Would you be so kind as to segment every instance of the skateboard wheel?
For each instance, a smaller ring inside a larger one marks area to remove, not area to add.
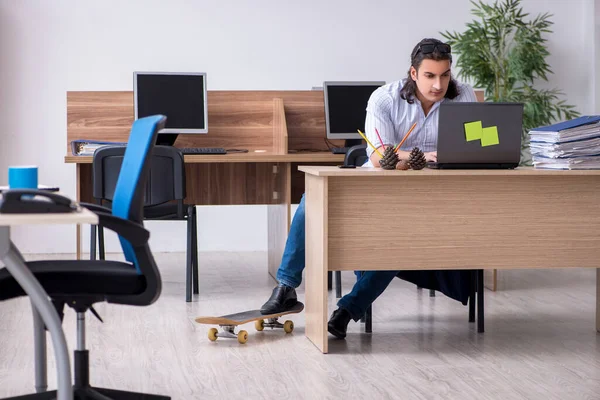
[[[290,333],[293,331],[294,327],[294,325],[292,321],[291,320],[287,320],[284,324],[283,328],[286,333]]]
[[[242,344],[246,343],[248,338],[248,334],[247,331],[243,330],[240,330],[237,336],[238,342]]]
[[[264,327],[264,320],[258,320],[256,321],[255,322],[255,327],[257,331],[263,331]]]
[[[208,337],[210,341],[215,341],[217,340],[217,336],[218,330],[215,328],[210,328],[208,332]]]

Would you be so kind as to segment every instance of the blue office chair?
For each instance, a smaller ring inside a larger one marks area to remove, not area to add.
[[[98,214],[100,226],[112,230],[118,234],[126,262],[99,260],[54,260],[30,262],[26,264],[51,298],[61,316],[65,303],[77,312],[77,348],[74,352],[74,399],[132,399],[167,400],[171,397],[91,387],[89,383],[89,354],[85,347],[85,312],[90,310],[99,318],[93,307],[94,303],[106,301],[110,303],[143,306],[151,305],[159,298],[161,291],[161,277],[148,245],[149,233],[143,226],[143,208],[145,184],[150,165],[150,159],[158,131],[165,126],[166,116],[152,116],[137,120],[133,123],[123,161],[123,166],[116,185],[112,210],[93,204],[81,204]],[[24,291],[5,268],[0,273],[0,301],[26,295]],[[13,399],[56,399],[56,390],[17,397]]]
[[[184,158],[180,150],[171,146],[155,146],[151,158],[149,176],[145,186],[144,201],[144,220],[174,220],[187,221],[186,274],[186,301],[190,302],[192,298],[192,292],[198,295],[198,260],[196,207],[183,202],[186,196],[186,183]],[[124,146],[108,146],[98,149],[94,154],[92,171],[93,183],[93,197],[96,203],[109,208],[112,206],[114,191],[121,167],[125,150]],[[93,261],[96,257],[96,226],[91,226],[91,235],[90,257]],[[103,228],[98,227],[99,259],[105,259]]]

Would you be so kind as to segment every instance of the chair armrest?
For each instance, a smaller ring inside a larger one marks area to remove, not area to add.
[[[132,246],[136,247],[146,245],[151,234],[143,226],[135,222],[118,217],[108,213],[100,212],[96,212],[99,218],[98,225],[99,226],[109,229],[126,239]]]
[[[78,204],[81,205],[79,206],[89,209],[90,211],[97,212],[101,212],[105,213],[110,214],[112,213],[111,209],[108,208],[97,204],[91,203],[83,202]]]

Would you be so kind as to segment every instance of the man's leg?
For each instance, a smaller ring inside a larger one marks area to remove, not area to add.
[[[334,311],[328,324],[328,331],[340,339],[346,337],[346,329],[351,318],[357,321],[364,315],[367,309],[374,301],[387,287],[397,274],[399,272],[391,270],[389,271],[367,271],[358,279],[350,293],[341,298],[338,302],[338,309]]]
[[[302,273],[305,267],[305,195],[303,194],[298,207],[294,215],[286,243],[281,263],[277,273],[277,278],[279,285],[274,289],[272,294],[268,301],[261,308],[261,313],[266,314],[277,313],[282,311],[295,305],[297,301],[297,297],[294,289],[298,287],[302,281]]]

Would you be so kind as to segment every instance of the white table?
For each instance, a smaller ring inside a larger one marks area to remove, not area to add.
[[[10,239],[10,226],[27,225],[56,224],[98,224],[98,216],[85,208],[73,213],[47,214],[0,214],[0,257],[8,270],[28,295],[32,303],[34,322],[34,333],[36,364],[35,369],[36,391],[45,391],[47,386],[46,368],[45,325],[50,332],[53,344],[57,367],[58,389],[57,400],[73,400],[69,356],[65,338],[59,317],[47,294],[40,284],[27,267],[24,259],[19,251]]]

